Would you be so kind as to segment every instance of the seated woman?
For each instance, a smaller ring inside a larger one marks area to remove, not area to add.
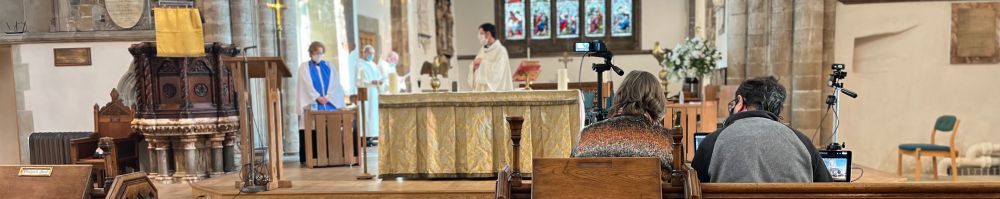
[[[627,75],[618,89],[613,101],[614,105],[608,110],[610,117],[606,120],[589,125],[582,130],[577,148],[574,150],[573,157],[655,157],[660,160],[662,169],[666,172],[671,170],[673,161],[671,143],[667,129],[661,126],[662,119],[665,109],[665,96],[657,78],[649,72],[641,71],[632,71]]]

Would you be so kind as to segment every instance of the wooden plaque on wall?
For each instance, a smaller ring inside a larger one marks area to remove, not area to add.
[[[91,48],[53,48],[54,54],[54,66],[87,66],[92,65]]]
[[[1000,14],[1000,3],[952,3],[952,10],[951,43],[950,56],[951,64],[977,64],[1000,63],[1000,40],[997,29],[998,17]]]

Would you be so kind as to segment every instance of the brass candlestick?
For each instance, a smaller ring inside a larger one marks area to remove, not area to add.
[[[664,49],[660,46],[660,42],[656,41],[651,53],[658,62],[661,67],[659,74],[659,76],[664,93],[668,93],[668,83],[669,85],[668,78],[669,72],[664,62],[671,53],[669,49]]]

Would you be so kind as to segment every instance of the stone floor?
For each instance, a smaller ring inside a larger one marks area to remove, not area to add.
[[[192,190],[189,184],[184,183],[166,184],[157,183],[155,186],[157,188],[161,198],[167,199],[182,198],[193,198],[192,194]],[[287,155],[283,158],[286,168],[285,175],[299,179],[308,179],[310,176],[310,172],[307,172],[298,161],[298,155]],[[358,165],[353,167],[339,167],[325,168],[322,175],[314,175],[311,177],[321,177],[325,180],[338,180],[336,179],[330,179],[331,176],[341,176],[345,178],[341,180],[353,179],[354,173],[359,169]],[[367,149],[368,157],[368,162],[370,166],[369,171],[372,175],[377,175],[377,147],[370,147]]]

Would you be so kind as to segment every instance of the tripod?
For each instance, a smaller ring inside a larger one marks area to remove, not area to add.
[[[617,75],[621,76],[625,73],[622,69],[615,65],[611,62],[613,55],[609,52],[599,52],[597,53],[591,53],[592,56],[601,57],[605,58],[603,63],[596,63],[592,65],[592,70],[597,73],[597,80],[599,86],[597,90],[597,97],[599,102],[597,107],[595,108],[595,112],[597,112],[596,121],[602,121],[607,118],[607,112],[604,107],[606,103],[603,98],[604,82],[603,77],[603,73],[609,70],[613,70]]]
[[[846,143],[838,143],[839,129],[840,96],[841,93],[853,98],[857,98],[858,94],[843,87],[843,83],[839,81],[845,78],[847,74],[844,70],[844,64],[833,64],[833,74],[831,74],[830,86],[834,88],[834,92],[827,97],[826,105],[833,106],[834,116],[833,137],[832,135],[833,142],[827,146],[827,151],[839,151],[846,147]]]

